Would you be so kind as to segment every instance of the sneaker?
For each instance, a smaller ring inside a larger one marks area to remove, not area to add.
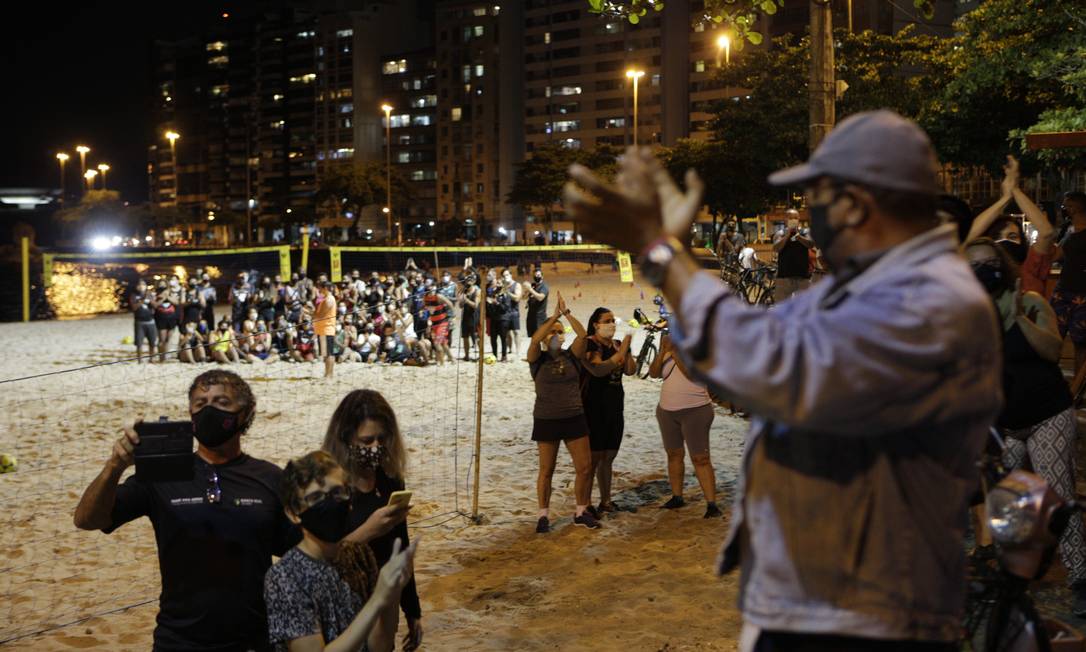
[[[598,520],[601,518],[601,514],[599,510],[595,507],[591,505],[586,507],[586,511],[591,514],[594,518]]]
[[[574,518],[574,524],[591,529],[598,529],[602,527],[598,520],[587,510],[580,515]]]
[[[598,520],[603,514],[612,513],[617,511],[615,506],[613,502],[606,503],[602,502],[594,510],[594,514]],[[590,506],[589,509],[593,509]]]
[[[1076,582],[1071,588],[1073,598],[1071,612],[1078,618],[1086,618],[1086,582]]]
[[[551,531],[549,520],[547,516],[540,516],[537,522],[536,531],[537,534],[547,533]]]
[[[703,518],[707,519],[712,518],[719,518],[723,516],[721,511],[715,502],[708,502],[705,514],[704,514]]]
[[[673,509],[680,508],[685,506],[685,500],[680,496],[675,496],[673,495],[670,500],[661,506],[662,509]]]

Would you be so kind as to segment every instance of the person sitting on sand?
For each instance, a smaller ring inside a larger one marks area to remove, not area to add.
[[[203,362],[206,360],[204,336],[197,329],[197,324],[191,322],[185,324],[179,343],[178,357],[179,361],[187,363]]]
[[[395,622],[397,606],[403,589],[413,578],[413,561],[417,543],[401,549],[401,539],[394,541],[389,560],[379,571],[373,554],[367,545],[342,540],[350,530],[351,492],[344,469],[326,452],[317,450],[288,463],[283,473],[281,497],[288,518],[302,529],[303,539],[268,570],[263,584],[268,613],[268,635],[277,652],[327,649],[389,651],[395,648]]]
[[[667,470],[672,496],[662,507],[670,510],[686,505],[683,496],[684,462],[684,441],[694,467],[696,477],[705,497],[707,505],[704,519],[723,516],[716,502],[715,476],[709,449],[709,432],[715,416],[710,395],[704,386],[691,380],[687,369],[682,361],[675,353],[669,335],[664,335],[661,341],[659,354],[650,365],[649,377],[664,379],[656,414],[667,456]]]
[[[580,322],[573,317],[558,292],[555,312],[532,336],[527,353],[530,371],[536,391],[532,440],[536,442],[539,454],[539,472],[537,480],[537,493],[539,508],[536,533],[550,532],[550,501],[553,475],[560,443],[564,442],[572,458],[576,474],[574,489],[576,508],[574,524],[593,529],[601,527],[597,519],[589,511],[592,464],[592,455],[588,436],[589,428],[585,417],[580,389],[580,361],[584,358],[587,334]],[[562,348],[565,330],[559,320],[566,317],[577,336],[568,350]]]
[[[192,457],[193,475],[191,481],[147,482],[133,473],[118,485],[127,468],[134,464],[134,451],[140,440],[133,427],[125,428],[123,436],[112,443],[112,452],[103,469],[83,493],[74,515],[74,526],[84,530],[101,530],[107,534],[145,515],[153,525],[162,583],[153,644],[155,650],[268,650],[268,628],[263,592],[264,578],[274,556],[282,556],[300,539],[300,534],[287,518],[278,495],[282,472],[276,465],[242,453],[241,440],[254,422],[256,400],[249,385],[233,372],[217,369],[197,375],[188,391],[188,413],[198,445]]]
[[[303,319],[296,330],[296,336],[293,340],[294,344],[293,356],[296,362],[311,362],[316,360],[316,337],[313,331],[312,324],[308,319]]]
[[[406,505],[388,505],[390,494],[405,489],[406,443],[400,431],[395,413],[383,395],[373,390],[354,390],[346,395],[337,407],[329,423],[322,446],[347,472],[348,482],[352,490],[348,541],[369,544],[380,567],[393,562],[396,541],[409,542],[406,519],[410,508]],[[403,650],[416,650],[422,641],[421,607],[416,585],[412,578],[405,587],[399,602],[407,622],[407,632],[403,640]],[[398,617],[393,615],[389,631],[396,632]]]
[[[213,361],[221,363],[226,363],[237,362],[239,359],[239,354],[235,345],[236,340],[230,325],[230,321],[224,317],[218,324],[218,328],[209,334],[208,341]]]

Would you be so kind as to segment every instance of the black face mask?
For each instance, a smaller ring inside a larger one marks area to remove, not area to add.
[[[971,266],[974,274],[985,289],[992,297],[996,296],[1004,286],[1004,273],[999,265],[991,262],[972,263]]]
[[[349,517],[351,504],[349,500],[338,500],[331,496],[327,496],[320,502],[308,508],[299,515],[302,527],[321,540],[330,543],[335,543],[341,540],[351,531]]]
[[[211,405],[206,405],[191,416],[195,436],[199,443],[209,448],[216,448],[229,440],[242,430],[242,424],[240,420],[240,412],[233,413],[222,410]]]
[[[383,444],[375,447],[356,445],[351,445],[349,451],[350,461],[355,470],[375,470],[380,467],[387,456],[387,451]]]
[[[1000,240],[995,243],[1002,247],[1018,265],[1023,264],[1027,256],[1029,248],[1027,244],[1008,240]]]

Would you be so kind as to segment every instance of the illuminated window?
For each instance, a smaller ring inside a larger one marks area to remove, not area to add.
[[[436,180],[436,171],[432,170],[415,170],[411,172],[410,177],[412,181],[431,181]]]
[[[484,65],[480,64],[476,64],[474,72],[476,77],[482,77],[484,74]]]
[[[451,121],[460,121],[462,116],[462,111],[461,107],[453,107],[451,111]]]
[[[597,128],[602,128],[606,129],[613,128],[622,128],[626,126],[626,118],[603,118],[601,119],[597,119]]]
[[[216,85],[211,87],[210,92],[211,96],[219,96],[227,94],[229,90],[229,85],[223,84],[225,85]]]
[[[694,64],[694,68],[696,72],[705,72],[705,60],[697,60]]]
[[[331,158],[336,159],[346,159],[353,158],[354,148],[340,148],[331,152]]]
[[[694,25],[694,32],[699,33],[704,32],[705,28],[704,23],[703,25],[700,21],[698,23]]]
[[[209,52],[218,52],[227,49],[227,44],[221,41],[217,41],[206,44],[206,50]]]
[[[473,15],[477,17],[486,16],[487,12],[487,8],[485,6],[481,7],[477,7],[473,9]]]
[[[284,95],[280,94],[274,94],[273,97],[273,101],[275,102],[279,102],[283,100],[284,99]]]
[[[278,121],[274,121],[270,123],[270,127],[274,129],[280,130],[284,129],[285,125],[285,121],[280,120]]]
[[[339,38],[349,38],[353,36],[353,29],[343,29],[336,32],[336,36]]]
[[[411,122],[412,126],[430,126],[432,122],[431,116],[427,115],[416,115],[412,117]]]
[[[309,73],[299,76],[293,76],[288,79],[292,83],[299,83],[308,84],[314,82],[316,79],[316,73]]]
[[[433,107],[437,105],[437,95],[424,95],[413,100],[412,106],[420,108]]]
[[[567,120],[565,121],[556,121],[553,125],[553,130],[558,133],[579,130],[580,128],[580,121],[576,120]]]
[[[219,55],[208,59],[208,64],[212,66],[223,66],[229,63],[229,57],[225,55]]]
[[[462,78],[464,82],[469,82],[471,79],[471,72],[472,68],[471,65],[463,65],[462,68]]]
[[[578,86],[563,86],[555,89],[551,92],[555,95],[578,95],[582,93],[582,87]]]
[[[391,120],[391,128],[397,128],[406,127],[410,125],[411,120],[411,116],[408,114],[401,114],[399,115],[394,115],[390,116]]]
[[[339,112],[345,114],[349,114],[353,112],[353,103],[343,103],[345,104],[340,104],[339,108]]]
[[[297,34],[297,38],[303,39],[315,37],[315,31],[303,31],[298,33]]]
[[[387,75],[403,73],[407,71],[407,62],[403,59],[398,60],[392,60],[384,62],[382,68],[382,72]]]
[[[480,25],[473,26],[473,35],[476,37],[482,37],[485,31],[484,26]]]
[[[551,33],[547,31],[544,35],[544,43],[546,44],[550,44],[551,42]]]

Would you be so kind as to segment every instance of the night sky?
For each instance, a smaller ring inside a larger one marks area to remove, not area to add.
[[[146,148],[153,136],[149,113],[150,57],[152,40],[200,33],[202,26],[220,18],[225,9],[238,17],[237,6],[261,4],[199,0],[176,2],[99,2],[61,3],[38,0],[33,2],[5,3],[3,37],[0,41],[0,70],[4,81],[3,124],[0,132],[3,154],[0,158],[0,187],[59,187],[59,170],[55,155],[59,150],[70,153],[67,180],[70,189],[78,180],[78,157],[73,148],[80,143],[92,148],[87,160],[88,167],[104,162],[109,164],[108,182],[110,189],[119,189],[126,201],[146,200]]]

